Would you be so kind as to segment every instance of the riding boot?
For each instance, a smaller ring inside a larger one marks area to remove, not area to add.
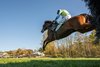
[[[58,23],[57,22],[53,24],[51,28],[52,31],[55,31],[56,27],[57,29]]]

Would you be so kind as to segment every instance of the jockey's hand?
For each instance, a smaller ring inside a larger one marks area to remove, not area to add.
[[[55,20],[53,20],[53,23],[55,23]]]
[[[59,23],[55,20],[53,20],[53,24],[54,22],[57,26]]]
[[[52,21],[55,23],[57,23],[57,21],[55,20]]]

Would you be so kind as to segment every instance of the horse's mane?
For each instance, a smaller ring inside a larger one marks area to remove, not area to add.
[[[54,23],[50,20],[46,20],[45,23],[45,24],[48,23]]]

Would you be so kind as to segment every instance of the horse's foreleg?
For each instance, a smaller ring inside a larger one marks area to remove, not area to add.
[[[50,41],[49,41],[46,39],[43,43],[43,50],[45,50],[45,48]]]
[[[43,43],[43,48],[42,46],[43,50],[45,50],[46,44],[46,39]]]

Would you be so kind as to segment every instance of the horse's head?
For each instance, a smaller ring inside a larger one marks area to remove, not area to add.
[[[43,32],[51,27],[53,23],[53,21],[48,20],[44,22],[41,32],[43,33]]]

